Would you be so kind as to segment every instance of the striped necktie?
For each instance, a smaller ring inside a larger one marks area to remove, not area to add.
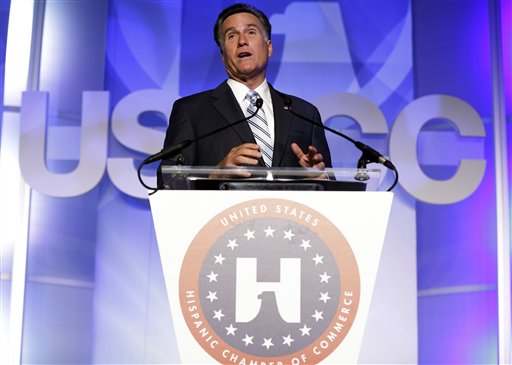
[[[260,148],[264,162],[267,167],[272,167],[273,146],[264,110],[260,109],[257,114],[247,121],[248,122],[253,133],[256,141]],[[246,111],[248,116],[256,111],[256,100],[261,97],[255,90],[249,90],[245,98],[248,102],[248,106]]]

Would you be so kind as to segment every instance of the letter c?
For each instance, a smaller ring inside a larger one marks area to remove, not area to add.
[[[471,106],[462,100],[451,96],[443,95],[431,95],[417,99],[404,108],[393,125],[390,138],[390,153],[391,159],[397,167],[400,173],[400,184],[406,191],[416,198],[422,201],[435,204],[449,204],[458,202],[470,196],[479,186],[485,173],[486,160],[477,160],[461,159],[457,171],[454,176],[447,180],[436,180],[425,175],[419,165],[417,150],[417,139],[421,129],[428,121],[437,118],[449,119],[457,128],[461,136],[476,137],[485,137],[485,131],[481,118]]]

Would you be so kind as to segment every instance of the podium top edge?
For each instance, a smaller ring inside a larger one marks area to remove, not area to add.
[[[161,168],[162,173],[176,173],[180,172],[209,173],[226,171],[233,172],[252,172],[257,173],[270,172],[278,175],[281,173],[288,175],[291,173],[295,173],[299,175],[307,175],[313,173],[323,172],[344,173],[351,174],[365,172],[374,177],[377,177],[381,174],[379,169],[340,168],[339,167],[325,168],[282,167],[273,167],[269,168],[265,167],[238,166],[232,167],[204,166],[169,165],[163,165]]]

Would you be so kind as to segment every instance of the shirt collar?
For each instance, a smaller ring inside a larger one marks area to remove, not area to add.
[[[242,104],[245,97],[250,89],[245,85],[238,81],[232,79],[228,79],[227,82],[231,88],[238,102]],[[270,90],[269,85],[266,79],[254,90],[260,95],[264,102],[271,105],[271,101]]]

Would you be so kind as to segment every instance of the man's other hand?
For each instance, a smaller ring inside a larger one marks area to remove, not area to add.
[[[291,148],[297,157],[299,164],[303,167],[308,168],[312,167],[315,168],[324,168],[325,166],[323,161],[323,157],[317,150],[315,146],[309,146],[306,154],[301,149],[296,143],[292,143]]]

